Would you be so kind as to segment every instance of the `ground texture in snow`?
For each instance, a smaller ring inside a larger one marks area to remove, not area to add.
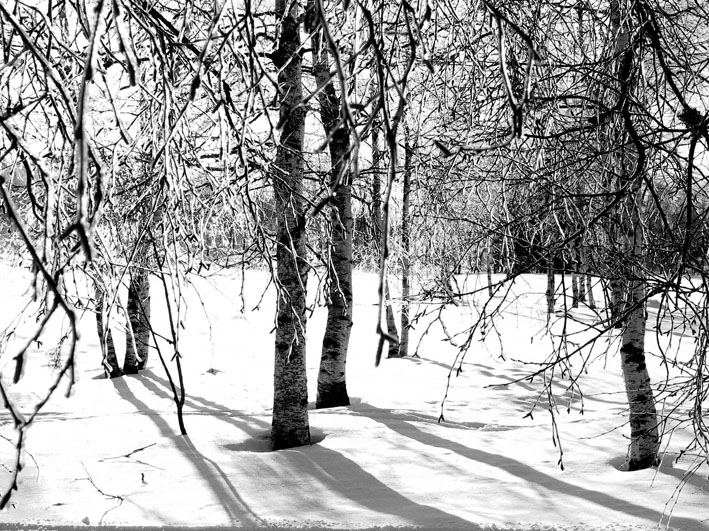
[[[241,283],[235,276],[220,275],[194,280],[202,301],[191,287],[187,292],[180,348],[185,368],[187,438],[179,435],[169,382],[155,352],[145,373],[113,380],[104,380],[93,316],[83,315],[75,385],[69,399],[60,394],[51,399],[29,432],[20,487],[7,511],[0,513],[0,528],[70,528],[96,526],[172,527],[445,528],[486,529],[589,530],[649,529],[666,526],[687,530],[709,528],[707,469],[701,468],[678,489],[693,456],[675,459],[689,437],[680,430],[663,440],[664,459],[660,468],[631,473],[621,471],[627,445],[626,407],[615,342],[602,343],[609,356],[599,356],[583,376],[584,408],[561,379],[554,387],[564,471],[559,467],[559,440],[554,446],[548,396],[539,394],[544,381],[509,383],[535,368],[528,363],[542,359],[552,350],[544,331],[544,278],[529,276],[516,284],[515,294],[494,326],[476,334],[459,376],[453,375],[442,422],[438,422],[448,376],[458,351],[443,339],[465,329],[478,316],[474,299],[444,310],[446,330],[435,324],[418,347],[419,359],[385,360],[375,369],[376,278],[364,273],[355,276],[355,317],[347,374],[352,407],[310,412],[314,445],[277,452],[268,452],[272,390],[274,293],[269,290],[258,304],[267,276],[250,271],[244,284],[246,308],[241,314]],[[14,351],[28,337],[34,322],[22,323],[7,343],[0,367],[12,397],[29,411],[53,373],[48,352],[56,345],[58,321],[34,351],[20,384],[10,385]],[[2,297],[6,325],[17,317],[29,276],[17,269],[3,268],[2,275],[12,281]],[[318,307],[308,324],[310,397],[313,401],[325,310]],[[1,480],[6,484],[14,462],[12,420],[6,411],[0,417]],[[167,333],[164,302],[153,300],[153,315],[160,333]],[[414,346],[434,314],[417,323]],[[592,313],[582,308],[571,313],[581,320],[593,321]],[[122,348],[120,317],[114,323],[119,352]],[[175,377],[169,345],[161,346]],[[664,374],[653,360],[652,375]],[[533,416],[525,416],[537,401]]]

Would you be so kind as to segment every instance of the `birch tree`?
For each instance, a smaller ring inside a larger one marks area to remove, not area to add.
[[[102,362],[107,378],[114,378],[122,376],[124,373],[119,364],[117,357],[111,328],[109,324],[107,311],[110,307],[106,302],[106,297],[105,288],[102,284],[100,278],[95,281],[95,302],[96,322],[97,332],[102,353]]]
[[[308,30],[310,34],[313,61],[312,72],[315,79],[322,124],[330,156],[330,180],[329,184],[333,207],[331,211],[331,239],[328,264],[327,307],[328,312],[318,377],[316,408],[323,408],[350,405],[346,384],[346,362],[353,316],[352,276],[353,222],[351,194],[352,178],[349,166],[350,148],[350,128],[341,101],[345,94],[338,95],[334,83],[329,57],[333,55],[339,60],[339,52],[336,48],[334,55],[330,52],[332,38],[325,14],[322,10],[322,0],[310,0],[307,7]],[[336,64],[336,73],[344,83],[342,64]]]
[[[629,313],[622,336],[620,354],[629,409],[631,436],[628,465],[630,470],[642,469],[656,464],[659,450],[658,421],[653,393],[645,357],[645,312],[646,288],[637,264],[643,260],[644,239],[641,222],[642,194],[641,187],[646,157],[632,121],[632,95],[636,91],[635,82],[639,43],[632,25],[633,17],[627,1],[611,0],[610,7],[611,28],[615,36],[615,56],[617,61],[618,105],[622,127],[620,140],[621,148],[617,161],[621,187],[626,191],[628,212],[624,217],[623,231],[627,238],[627,255],[630,262],[627,300]]]
[[[384,156],[381,144],[381,122],[378,113],[374,113],[370,124],[371,161],[372,185],[371,185],[374,246],[377,252],[377,261],[381,262],[384,249],[382,207],[382,175],[386,172],[382,172],[382,163]],[[383,292],[386,334],[390,339],[388,346],[388,357],[399,357],[399,345],[400,341],[393,310],[388,277],[384,277]],[[372,68],[371,91],[371,99],[379,98],[377,74],[376,70]]]
[[[308,413],[307,380],[305,359],[306,351],[306,295],[308,267],[306,260],[306,238],[303,199],[303,146],[305,111],[303,100],[301,41],[300,35],[301,13],[298,1],[276,0],[276,48],[271,57],[278,71],[278,91],[280,136],[275,161],[271,170],[271,177],[275,194],[277,222],[277,244],[276,251],[278,294],[275,347],[274,394],[271,440],[274,450],[309,444],[310,440]]]

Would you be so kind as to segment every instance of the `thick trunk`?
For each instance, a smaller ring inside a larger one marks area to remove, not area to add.
[[[629,409],[631,436],[628,468],[632,470],[647,468],[657,463],[660,443],[656,408],[645,357],[644,345],[645,329],[645,286],[642,277],[642,268],[644,248],[641,214],[643,193],[640,173],[644,171],[645,157],[643,149],[631,138],[632,124],[631,94],[636,91],[633,69],[637,44],[631,41],[631,2],[624,1],[622,7],[618,0],[612,0],[610,7],[611,24],[617,35],[615,52],[618,57],[617,72],[620,98],[618,105],[626,132],[618,143],[622,147],[617,161],[622,186],[628,189],[626,205],[628,214],[623,218],[622,229],[628,239],[629,258],[627,270],[632,280],[626,281],[628,300],[623,309],[629,312],[622,338],[621,361]]]
[[[644,288],[642,281],[634,281],[631,293],[632,308],[623,334],[621,351],[621,361],[629,409],[631,436],[628,470],[635,470],[647,468],[657,463],[660,441],[658,433],[658,425],[656,408],[648,370],[646,364],[644,346],[645,327]]]
[[[105,317],[105,295],[102,287],[97,284],[95,289],[96,305],[96,323],[99,342],[102,352],[102,363],[105,373],[108,378],[114,378],[122,376],[123,372],[118,363],[111,331],[110,327],[107,325]]]
[[[626,216],[624,230],[630,240],[629,250],[630,266],[628,270],[633,280],[616,281],[613,296],[621,314],[625,314],[621,320],[623,331],[620,355],[625,387],[628,400],[631,435],[628,466],[630,471],[649,467],[657,463],[660,443],[656,408],[648,370],[646,364],[644,344],[646,316],[645,309],[645,287],[642,275],[641,266],[643,259],[643,233],[640,220],[640,214],[642,195],[639,184],[635,184],[631,189],[627,204],[630,214]]]
[[[351,209],[351,197],[349,185],[337,192],[335,199],[336,208],[332,217],[333,228],[330,270],[328,316],[323,342],[318,381],[316,407],[320,408],[350,405],[346,385],[346,361],[352,323],[352,231],[353,221]]]
[[[129,324],[126,336],[126,355],[124,363],[124,372],[129,373],[134,373],[145,368],[148,360],[151,329],[150,324],[150,288],[148,272],[142,269],[134,269],[131,275],[128,290],[127,311]]]
[[[410,293],[410,267],[411,263],[410,254],[411,250],[410,227],[410,206],[411,184],[413,152],[415,148],[411,142],[411,133],[409,128],[404,121],[404,132],[405,140],[404,145],[405,153],[403,181],[402,222],[401,221],[402,243],[402,298],[401,321],[401,338],[399,348],[398,356],[403,357],[408,356],[409,333],[410,327],[409,309],[410,309],[409,299]]]
[[[316,19],[309,30],[313,49],[313,73],[319,93],[318,98],[325,136],[329,139],[329,148],[331,164],[331,189],[334,194],[331,222],[332,226],[329,270],[328,301],[328,315],[323,341],[317,388],[316,408],[324,408],[350,405],[346,384],[346,361],[352,323],[352,248],[353,220],[351,202],[351,176],[348,170],[349,140],[349,129],[345,123],[341,123],[340,100],[333,85],[329,72],[328,50],[322,41],[314,2],[309,2],[308,8]]]
[[[276,16],[280,24],[279,48],[273,56],[274,63],[279,70],[278,79],[281,132],[272,179],[274,188],[277,218],[277,247],[276,251],[278,290],[274,374],[274,396],[271,439],[273,450],[309,444],[310,440],[305,354],[306,298],[307,270],[303,199],[303,145],[305,110],[298,106],[302,99],[302,73],[301,66],[298,4],[276,0]]]

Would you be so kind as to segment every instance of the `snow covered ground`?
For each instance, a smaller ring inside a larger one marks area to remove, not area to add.
[[[76,382],[71,397],[54,396],[30,430],[19,491],[0,517],[0,528],[124,526],[225,527],[387,528],[616,530],[665,528],[709,529],[708,470],[704,466],[677,491],[685,472],[695,463],[692,456],[675,459],[690,437],[679,430],[663,441],[664,460],[659,468],[630,473],[621,470],[627,447],[626,405],[615,342],[583,374],[584,410],[562,383],[555,385],[564,470],[559,467],[559,447],[552,443],[552,424],[542,380],[508,383],[534,368],[527,363],[543,358],[552,348],[545,329],[544,278],[531,276],[518,283],[496,326],[503,344],[489,323],[485,335],[477,333],[458,377],[453,376],[444,411],[445,422],[438,423],[449,371],[457,353],[440,326],[434,324],[418,349],[419,358],[387,360],[375,369],[376,280],[374,274],[355,274],[355,317],[347,371],[352,407],[311,412],[312,446],[269,453],[268,447],[272,393],[274,295],[269,290],[256,310],[267,276],[248,271],[245,286],[246,311],[240,314],[240,282],[234,274],[195,280],[204,308],[193,290],[188,293],[181,347],[185,369],[187,438],[179,435],[169,384],[155,352],[145,373],[112,380],[103,379],[94,319],[89,313],[82,318]],[[35,350],[22,381],[11,386],[12,356],[35,322],[29,320],[8,340],[0,367],[13,396],[29,410],[55,369],[47,362],[58,323]],[[5,266],[1,272],[7,285],[0,297],[3,327],[16,318],[29,275]],[[317,308],[308,324],[310,397],[313,402],[325,310]],[[0,432],[1,486],[5,488],[13,462],[14,432],[9,414],[0,414]],[[452,335],[470,325],[478,313],[473,303],[445,309],[446,332]],[[153,314],[160,332],[166,333],[164,304],[154,299]],[[432,317],[428,316],[417,323],[413,346]],[[591,321],[591,311],[580,309],[573,315]],[[650,368],[655,379],[663,374],[653,359]],[[539,403],[532,417],[525,416],[537,399]]]

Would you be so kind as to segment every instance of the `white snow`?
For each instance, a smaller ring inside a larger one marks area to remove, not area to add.
[[[257,310],[253,310],[266,284],[266,273],[246,272],[246,309],[242,315],[237,274],[221,274],[194,281],[206,308],[189,288],[181,341],[186,387],[185,422],[189,436],[180,437],[168,381],[154,350],[147,372],[110,381],[103,378],[93,315],[83,314],[77,364],[77,381],[69,399],[59,393],[49,402],[29,432],[20,488],[0,518],[1,528],[124,526],[368,528],[373,527],[467,529],[607,530],[664,528],[709,529],[707,467],[703,466],[677,491],[685,472],[695,463],[692,455],[674,460],[690,438],[682,429],[663,439],[664,460],[660,468],[630,473],[621,471],[627,446],[626,406],[615,342],[608,345],[608,356],[595,359],[580,381],[586,398],[582,415],[566,390],[567,377],[554,386],[565,469],[558,467],[559,449],[552,443],[552,424],[541,380],[508,383],[535,368],[528,363],[545,358],[552,348],[545,327],[544,278],[529,276],[519,281],[496,326],[502,341],[489,326],[484,344],[477,332],[459,376],[453,375],[444,411],[445,421],[438,423],[449,370],[457,354],[439,325],[434,325],[417,350],[420,358],[388,360],[375,369],[376,279],[373,274],[355,274],[355,316],[347,370],[352,407],[310,411],[313,446],[268,452],[272,391],[274,294],[270,288]],[[23,381],[11,386],[14,354],[36,323],[29,317],[6,342],[0,368],[13,398],[28,412],[54,373],[46,354],[57,343],[59,319],[30,357]],[[18,316],[30,277],[28,272],[4,266],[3,327]],[[326,310],[319,306],[308,323],[309,400],[314,401],[319,353]],[[0,413],[0,445],[0,489],[6,487],[14,460],[14,431],[9,413]],[[478,312],[469,299],[466,304],[443,311],[450,336],[472,324]],[[153,279],[153,315],[159,332],[167,333],[164,303],[155,294],[162,287]],[[412,348],[431,319],[430,315],[416,325]],[[657,382],[664,373],[652,357],[650,372]],[[119,318],[114,322],[118,351],[123,349]],[[582,309],[571,312],[579,319],[592,320],[592,312]],[[172,357],[168,344],[161,344],[165,357]],[[524,416],[539,398],[532,418]],[[648,333],[648,348],[658,350]]]

